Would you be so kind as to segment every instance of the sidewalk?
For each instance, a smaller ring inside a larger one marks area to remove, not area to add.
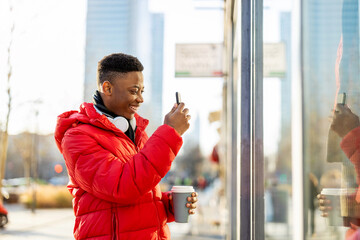
[[[72,209],[37,209],[34,215],[31,210],[27,209],[20,205],[5,205],[8,211],[9,223],[4,227],[6,228],[0,230],[0,239],[5,240],[21,240],[25,239],[44,240],[56,240],[60,239],[67,240],[74,239],[72,234],[74,218]]]
[[[21,205],[6,205],[5,206],[9,213],[9,222],[4,229],[0,229],[0,240],[74,240],[72,233],[73,231],[74,220],[73,209],[37,209],[35,215],[30,210],[25,208]],[[197,220],[193,215],[192,220],[194,221],[186,224],[172,223],[169,224],[171,232],[172,240],[213,240],[226,239],[217,234],[213,234],[212,226],[205,226],[202,224],[196,224]],[[204,234],[206,228],[207,230],[206,234]]]

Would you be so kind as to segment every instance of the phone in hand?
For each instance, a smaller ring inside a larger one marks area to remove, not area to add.
[[[176,92],[175,94],[176,98],[176,102],[178,106],[181,102],[181,96],[179,92]]]
[[[338,96],[337,103],[343,105],[347,104],[346,103],[346,94],[344,91],[342,94],[341,92]]]

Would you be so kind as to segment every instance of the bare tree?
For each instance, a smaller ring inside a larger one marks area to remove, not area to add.
[[[7,112],[4,125],[4,129],[2,133],[1,140],[1,144],[0,165],[0,193],[1,191],[3,186],[2,185],[2,180],[4,179],[7,154],[8,142],[8,129],[9,121],[11,110],[12,97],[11,94],[11,82],[12,72],[11,55],[11,51],[13,42],[13,38],[15,26],[14,21],[13,21],[11,26],[10,33],[10,39],[7,51],[8,51],[8,55],[7,62],[8,66],[7,83],[7,98],[8,96]],[[11,4],[9,0],[9,7],[10,13],[14,12]],[[3,199],[1,196],[0,198],[0,202],[2,205],[3,201]]]
[[[23,158],[24,171],[24,175],[27,180],[27,185],[29,188],[30,184],[30,180],[31,174],[30,175],[31,169],[31,162],[33,154],[33,135],[35,135],[29,132],[25,132],[20,135],[14,138],[14,144],[16,148],[18,153],[20,153],[22,160]]]

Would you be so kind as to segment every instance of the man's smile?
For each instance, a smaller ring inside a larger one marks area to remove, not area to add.
[[[140,106],[139,105],[135,106],[131,105],[133,106],[130,106],[130,109],[135,112],[137,112],[137,111]]]

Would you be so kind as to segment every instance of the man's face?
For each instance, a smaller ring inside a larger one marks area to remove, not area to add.
[[[111,93],[104,102],[107,108],[114,113],[120,116],[122,116],[128,119],[132,119],[143,101],[144,81],[142,72],[137,72],[129,72],[125,74],[120,74],[113,79],[112,84],[112,89]]]

